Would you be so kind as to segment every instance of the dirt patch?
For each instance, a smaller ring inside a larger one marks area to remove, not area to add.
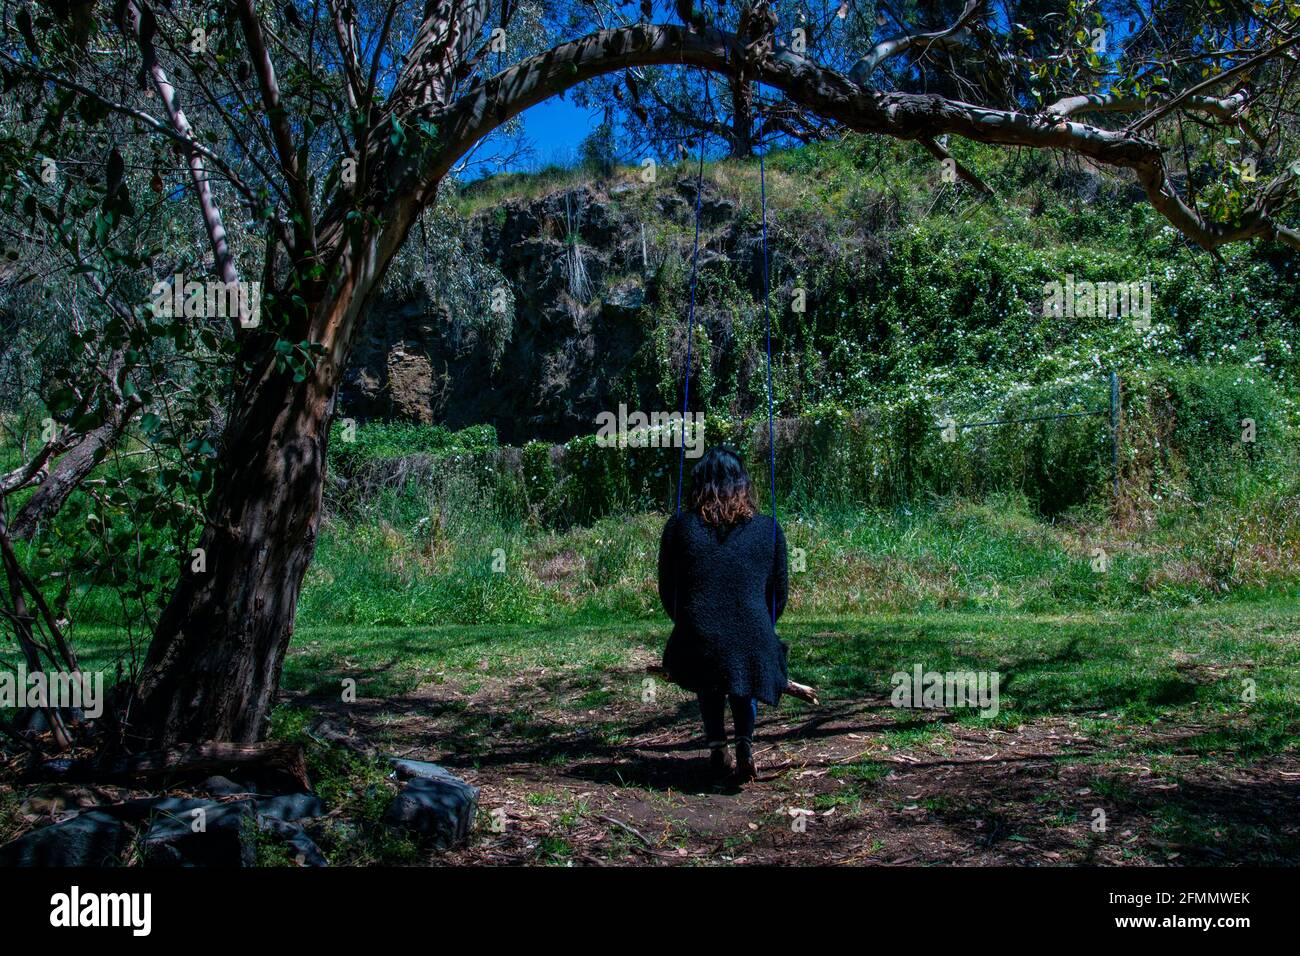
[[[638,697],[644,661],[603,674],[549,670],[485,677],[464,693],[450,681],[383,704],[363,701],[350,713],[355,729],[395,753],[439,762],[481,789],[480,823],[469,845],[433,860],[450,864],[781,864],[1142,865],[1300,862],[1300,822],[1293,811],[1300,796],[1300,756],[1288,752],[1247,765],[1192,744],[1214,728],[1198,725],[1134,728],[1100,715],[1045,717],[1003,728],[942,712],[896,710],[887,699],[832,701],[816,709],[790,703],[760,711],[757,739],[760,780],[741,788],[711,783],[693,699],[673,690],[648,703]]]

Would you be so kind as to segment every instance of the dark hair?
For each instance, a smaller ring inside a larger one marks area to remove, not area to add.
[[[719,446],[708,451],[692,470],[688,507],[707,525],[720,528],[727,528],[748,520],[757,513],[752,484],[739,455],[729,447]]]

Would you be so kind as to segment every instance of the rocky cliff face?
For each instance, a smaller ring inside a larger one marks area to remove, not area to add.
[[[662,403],[655,396],[659,376],[648,313],[658,293],[665,260],[688,258],[696,186],[692,178],[649,188],[632,179],[601,188],[588,185],[529,200],[511,199],[474,217],[473,224],[486,259],[503,273],[515,298],[515,321],[503,355],[494,364],[491,344],[436,301],[422,295],[404,300],[382,299],[373,306],[347,372],[341,405],[343,414],[360,418],[394,418],[458,428],[479,423],[494,424],[502,441],[516,444],[532,439],[559,441],[593,430],[595,415],[624,401]],[[708,234],[700,252],[702,270],[740,262],[756,280],[754,224],[741,224],[737,207],[706,184],[701,217]],[[687,302],[663,304],[684,316]],[[709,324],[706,308],[696,317]]]

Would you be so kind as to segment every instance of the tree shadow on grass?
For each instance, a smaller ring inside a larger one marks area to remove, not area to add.
[[[972,766],[958,775],[933,776],[915,785],[934,822],[948,830],[955,842],[966,842],[972,850],[989,849],[1012,840],[1080,863],[1113,864],[1134,854],[1145,855],[1149,861],[1182,865],[1295,865],[1300,862],[1300,823],[1293,812],[1300,798],[1300,783],[1260,767],[1246,768],[1228,778],[1194,765],[1175,787],[1152,776],[1136,781],[1126,773],[1065,766],[1066,760],[1057,757],[1052,766],[1024,766],[1011,771]],[[1088,776],[1093,788],[1078,788],[1079,777]],[[1093,830],[1093,822],[1104,820],[1105,830]]]
[[[1300,780],[1233,767],[1227,755],[1258,751],[1258,730],[1249,726],[1193,727],[1177,736],[1177,724],[1166,724],[1160,734],[1139,734],[1118,745],[1060,749],[1056,740],[1040,752],[1032,720],[1006,739],[1005,752],[974,757],[935,756],[910,762],[864,759],[854,765],[861,778],[853,780],[866,809],[856,816],[841,815],[826,832],[850,846],[883,831],[893,845],[926,862],[1019,861],[1113,864],[1135,858],[1152,862],[1293,864],[1300,861],[1300,842],[1294,810],[1300,795]],[[661,698],[657,708],[620,693],[607,706],[573,708],[573,702],[635,672],[627,669],[551,673],[505,686],[501,697],[480,694],[471,699],[410,694],[343,705],[336,695],[297,702],[350,719],[364,736],[382,736],[395,726],[393,753],[433,756],[451,769],[475,771],[483,781],[503,778],[693,795],[736,793],[710,780],[697,708],[692,698]],[[881,697],[865,700],[830,700],[820,707],[760,711],[759,745],[829,742],[808,752],[801,768],[826,771],[842,765],[841,738],[902,733],[954,724],[957,714],[941,711],[902,712]],[[1167,705],[1193,699],[1197,683],[1156,675],[1124,681],[1125,701]],[[1134,783],[1131,766],[1147,764],[1156,756],[1190,758],[1178,787],[1160,786],[1161,776]],[[1014,663],[1006,669],[1012,679],[1070,658],[1070,647]],[[1110,708],[1108,695],[1088,707],[1077,701],[1061,702],[1042,716]],[[1111,820],[1107,833],[1093,833],[1087,824],[1093,807],[1104,807]],[[889,774],[902,778],[902,790],[881,783]],[[900,791],[920,809],[900,810]],[[1285,756],[1290,771],[1300,765],[1293,752]]]
[[[910,673],[917,663],[926,671],[945,672],[997,671],[1000,678],[999,692],[1014,701],[1017,713],[1027,716],[1109,709],[1141,702],[1154,706],[1174,706],[1194,700],[1204,685],[1171,669],[1168,673],[1133,668],[1121,641],[1086,630],[1090,625],[1070,623],[1045,631],[1046,650],[1032,649],[1005,660],[996,655],[996,645],[981,647],[978,654],[968,653],[970,622],[962,620],[932,622],[918,628],[856,627],[850,632],[825,631],[802,635],[803,647],[796,646],[791,669],[806,668],[810,679],[815,675],[827,697],[860,698],[881,692],[894,672]]]
[[[660,706],[639,703],[640,669],[626,663],[540,673],[511,681],[500,667],[492,672],[463,674],[477,686],[480,677],[501,694],[481,693],[459,698],[415,693],[421,675],[394,673],[408,654],[429,652],[427,640],[399,640],[398,646],[384,645],[384,660],[342,665],[316,656],[299,655],[296,686],[322,690],[321,697],[299,696],[298,701],[359,723],[365,735],[390,736],[403,754],[434,753],[448,767],[493,771],[524,779],[566,777],[611,786],[692,793],[714,791],[694,700],[662,697]],[[1179,675],[1103,672],[1083,683],[1068,684],[1061,674],[1088,664],[1086,639],[1076,634],[1049,651],[1029,653],[1001,663],[1002,688],[1017,698],[1016,715],[1028,718],[1102,711],[1137,702],[1162,709],[1194,700],[1200,685]],[[826,701],[820,706],[760,710],[759,745],[813,743],[847,737],[913,731],[956,722],[953,711],[922,710],[898,712],[880,692],[879,677],[862,687],[872,693]],[[897,659],[897,649],[866,649],[868,655],[852,662],[857,684],[868,674],[883,674]],[[1027,756],[1010,753],[993,761],[1007,772],[1017,764],[1090,757],[1090,753]],[[938,759],[913,766],[977,779],[963,761]],[[364,698],[344,706],[335,689],[343,676],[356,679]],[[988,815],[993,827],[996,810],[970,810]],[[1028,792],[1013,799],[1034,799]],[[981,806],[975,793],[971,807]]]

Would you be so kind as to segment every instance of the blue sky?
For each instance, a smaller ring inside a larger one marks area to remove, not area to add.
[[[579,108],[567,99],[553,97],[526,111],[522,116],[526,136],[532,148],[532,154],[523,161],[505,167],[504,171],[533,170],[549,164],[567,165],[575,161],[578,144],[601,122],[601,109]],[[502,171],[502,167],[494,163],[487,163],[475,167],[469,175],[471,179]]]
[[[552,98],[528,110],[524,115],[526,134],[532,140],[538,161],[544,164],[552,160],[572,159],[579,144],[600,122],[602,117],[600,110],[579,108],[566,99]],[[555,152],[562,156],[552,156]]]

